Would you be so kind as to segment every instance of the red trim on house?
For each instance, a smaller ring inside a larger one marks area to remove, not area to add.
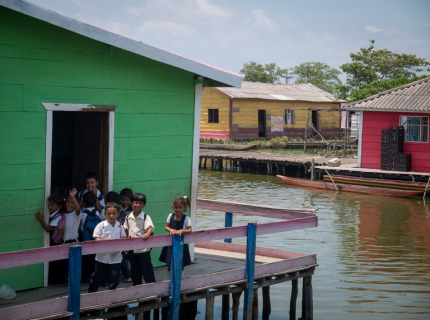
[[[225,139],[229,139],[229,132],[227,131],[200,131],[200,138],[208,138]]]
[[[364,111],[363,114],[362,147],[361,152],[361,167],[371,169],[380,169],[381,153],[381,129],[390,129],[391,126],[399,126],[399,120],[401,115],[414,116],[425,116],[430,117],[430,113],[422,113],[375,111]],[[404,142],[403,151],[404,154],[411,154],[412,160],[411,170],[417,172],[430,172],[430,161],[428,160],[430,155],[430,142],[424,143],[408,142]]]

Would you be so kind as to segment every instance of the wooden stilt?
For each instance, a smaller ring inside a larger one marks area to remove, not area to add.
[[[153,320],[159,320],[159,309],[157,308],[158,309],[154,309],[153,312]]]
[[[175,320],[179,318],[180,296],[181,287],[182,267],[183,250],[184,240],[184,235],[173,235],[172,240],[172,251],[171,268],[170,289],[169,287],[170,295],[170,304],[168,312],[168,320]]]
[[[247,238],[246,255],[245,276],[248,283],[248,287],[244,291],[244,299],[243,320],[250,320],[252,317],[252,311],[254,288],[254,280],[255,262],[256,240],[256,235],[257,223],[248,223],[247,230]]]
[[[150,320],[151,316],[151,311],[147,311],[143,312],[143,320]]]
[[[168,310],[169,308],[167,307],[165,307],[161,309],[162,316],[162,320],[167,320]],[[168,297],[164,297],[163,296],[162,301],[168,301]]]
[[[263,302],[262,320],[269,320],[269,317],[271,313],[271,309],[270,290],[270,286],[267,286],[262,288]]]
[[[206,299],[206,305],[205,320],[213,320],[214,312],[214,303],[215,297],[211,297]]]
[[[303,278],[303,288],[302,309],[302,319],[305,320],[313,320],[313,307],[312,280],[312,276],[308,276]]]
[[[289,312],[290,320],[296,320],[296,306],[298,291],[298,279],[294,279],[296,280],[292,280],[292,288],[290,302],[290,308]]]
[[[204,158],[204,168],[206,171],[207,159],[207,158]]]
[[[68,289],[69,293],[68,298],[68,311],[73,313],[73,320],[79,320],[80,314],[80,296],[81,290],[80,286],[81,280],[82,253],[82,246],[69,246],[69,257],[68,280],[69,284]]]
[[[313,158],[312,157],[311,164],[311,181],[315,181],[316,180],[315,173],[315,163]]]
[[[222,320],[229,320],[230,304],[230,295],[228,294],[222,296]]]
[[[235,292],[237,293],[232,293],[232,303],[233,301],[232,310],[232,319],[234,320],[238,320],[238,314],[240,302],[240,297],[242,294],[242,292]]]
[[[254,289],[253,295],[253,299],[252,316],[252,320],[258,320],[258,289]]]

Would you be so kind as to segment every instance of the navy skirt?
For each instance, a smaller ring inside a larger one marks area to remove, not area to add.
[[[159,261],[162,262],[166,263],[166,265],[170,267],[171,265],[172,246],[167,246],[169,247],[163,247],[162,251],[159,258]],[[188,244],[187,244],[183,246],[183,251],[182,268],[191,264],[191,259],[189,251]]]

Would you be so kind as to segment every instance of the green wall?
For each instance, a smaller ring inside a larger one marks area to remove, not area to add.
[[[33,216],[35,211],[44,209],[46,114],[41,102],[96,104],[118,105],[115,114],[114,166],[114,192],[126,187],[147,194],[148,203],[144,210],[154,221],[156,234],[164,233],[164,224],[171,207],[171,201],[175,196],[190,195],[191,181],[194,110],[194,95],[193,74],[81,36],[0,6],[0,217],[0,252],[4,252],[42,247],[44,231]],[[17,290],[43,286],[43,266],[40,264],[12,269],[0,270],[0,286],[6,284]],[[153,264],[158,265],[159,248],[152,251]]]

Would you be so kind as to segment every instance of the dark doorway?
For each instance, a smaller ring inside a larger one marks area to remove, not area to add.
[[[258,110],[258,137],[266,137],[266,111],[264,110]]]
[[[90,171],[96,172],[100,178],[99,188],[102,193],[108,191],[102,189],[105,185],[107,173],[108,145],[108,112],[80,112],[54,111],[53,116],[52,143],[51,178],[51,191],[55,192],[64,188],[74,187],[80,190],[86,187],[84,179],[86,173]]]
[[[312,127],[318,131],[319,133],[319,126],[318,111],[314,110],[312,110]],[[317,133],[316,134],[315,130],[312,130],[312,135],[316,135]]]

